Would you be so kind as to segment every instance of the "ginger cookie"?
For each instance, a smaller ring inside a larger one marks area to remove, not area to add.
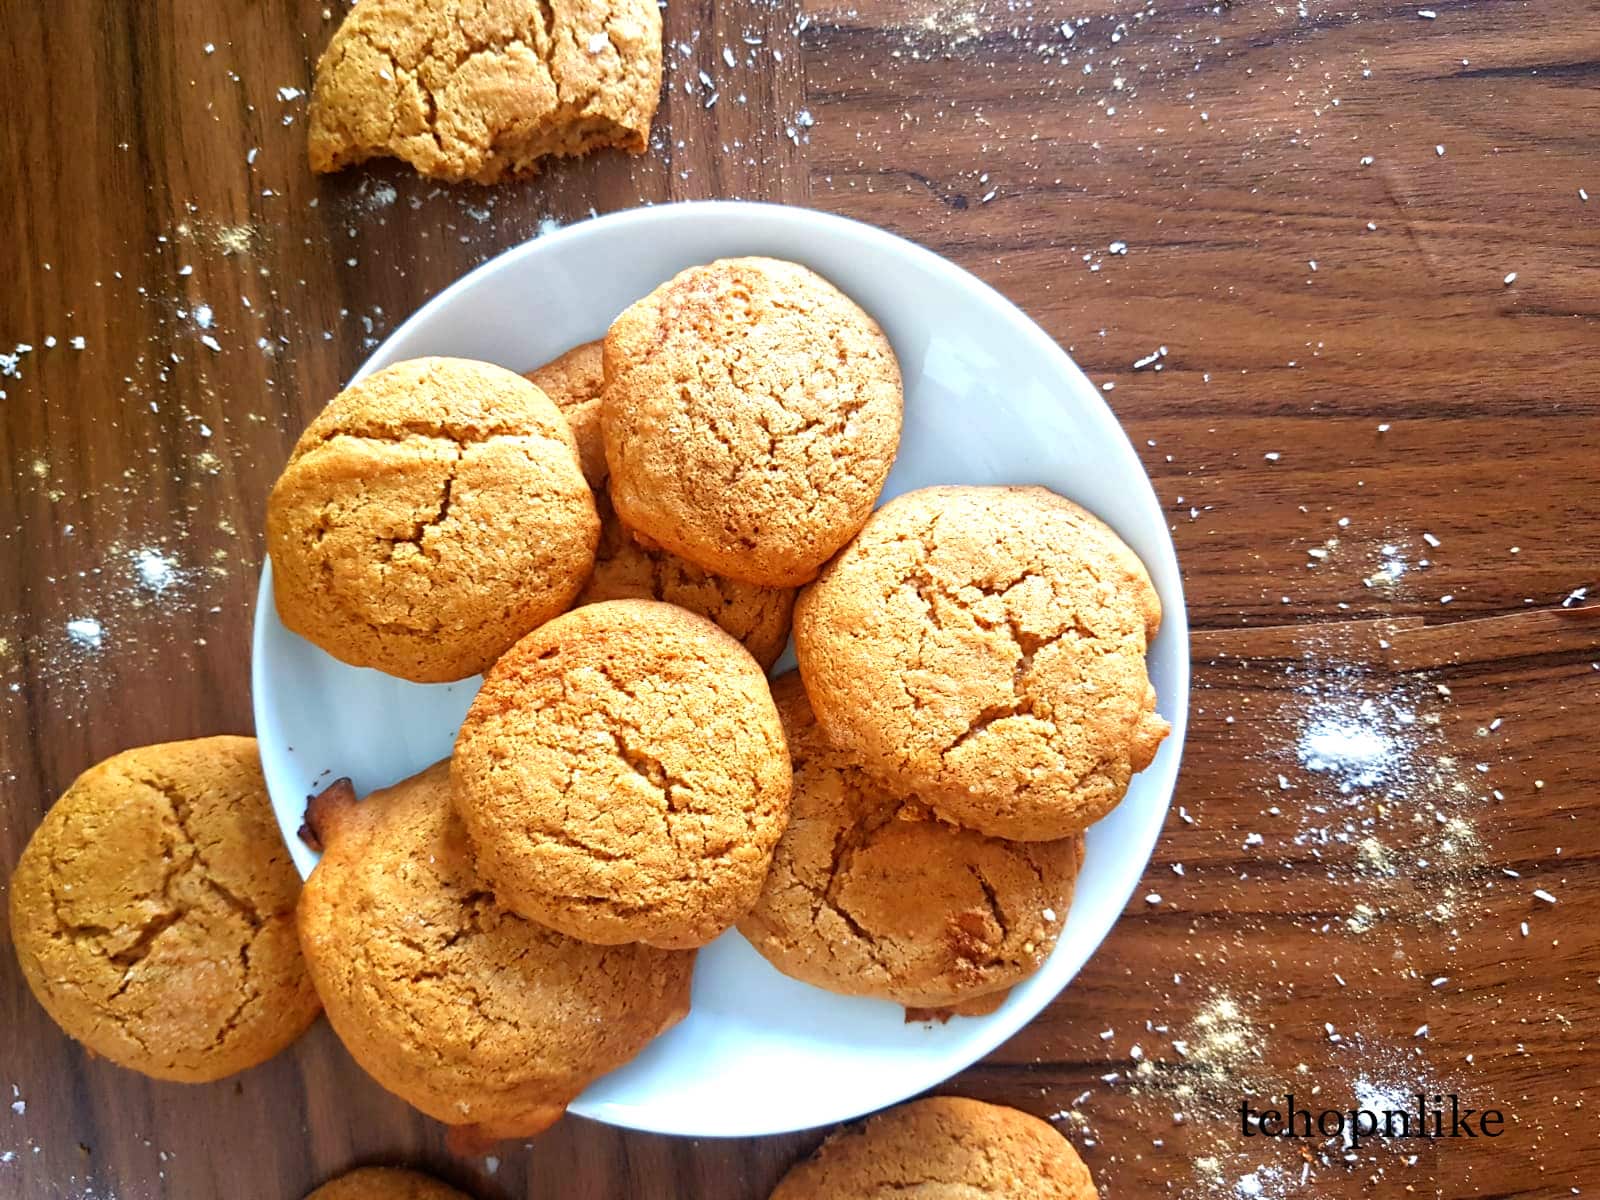
[[[687,1013],[694,955],[639,946],[602,947],[574,940],[507,912],[475,870],[466,832],[450,803],[449,763],[442,762],[361,802],[343,781],[314,800],[307,818],[326,850],[303,890],[298,922],[307,960],[333,1028],[357,1062],[383,1086],[472,1144],[534,1134],[555,1122],[589,1082],[628,1061]]]
[[[423,358],[395,364],[342,391],[301,436],[269,499],[266,526],[277,610],[284,625],[346,663],[379,669],[416,682],[447,682],[480,673],[523,634],[569,607],[592,570],[600,524],[567,421],[542,391],[513,372],[485,363],[449,358]]]
[[[365,1167],[350,1171],[323,1184],[308,1195],[305,1200],[470,1200],[465,1194],[426,1174],[406,1169],[383,1167]]]
[[[770,669],[788,642],[795,590],[763,587],[717,575],[640,538],[622,525],[603,490],[608,474],[600,428],[600,414],[603,385],[602,342],[594,341],[579,346],[525,375],[560,407],[573,430],[586,479],[594,489],[602,525],[594,572],[576,603],[580,605],[612,599],[644,598],[667,601],[712,620],[745,645],[764,668]]]
[[[421,174],[444,180],[488,183],[536,172],[546,155],[578,156],[603,146],[644,153],[662,83],[662,20],[655,0],[365,0],[348,13],[317,63],[309,116],[308,156],[313,171],[329,172],[382,155],[403,159]]]
[[[1088,1171],[1072,1145],[1047,1122],[1016,1109],[955,1097],[933,1097],[893,1108],[831,1136],[812,1157],[791,1168],[770,1197],[774,1200],[969,1200],[1097,1200],[1098,1194]]]
[[[295,936],[294,911],[301,884],[276,826],[253,738],[225,736],[147,746],[119,753],[82,773],[50,809],[21,856],[10,886],[11,932],[24,978],[54,1021],[92,1053],[155,1078],[194,1083],[213,1081],[257,1065],[289,1045],[313,1022],[320,1008]]]
[[[648,600],[618,600],[580,607],[534,631],[493,666],[461,726],[452,763],[454,799],[473,840],[479,870],[500,901],[525,916],[574,937],[603,944],[638,942],[673,948],[701,946],[732,925],[754,905],[788,814],[791,774],[780,723],[762,669],[741,645],[711,622],[671,605]]]
[[[703,569],[663,549],[646,546],[620,523],[604,494],[596,494],[603,529],[594,572],[576,604],[582,605],[615,599],[654,599],[667,602],[709,619],[744,645],[765,671],[770,669],[787,645],[795,596],[794,589],[764,587],[723,577]]]
[[[624,523],[667,549],[717,574],[777,588],[804,584],[858,530],[871,512],[898,450],[903,404],[899,367],[888,341],[872,318],[826,280],[798,264],[763,258],[735,258],[687,269],[621,313],[604,341],[606,389],[601,419],[613,503]]]
[[[1081,853],[1080,838],[1048,842],[1007,842],[938,820],[914,798],[886,788],[830,743],[814,718],[798,675],[790,673],[772,685],[794,770],[790,823],[779,842],[761,898],[738,927],[760,954],[787,975],[835,992],[892,1000],[910,1009],[950,1009],[1003,992],[1038,969],[1053,948],[1066,917]]]
[[[887,504],[796,602],[795,633],[799,666],[818,721],[837,744],[859,755],[868,769],[918,794],[948,819],[994,836],[1022,840],[1054,840],[1079,833],[1120,803],[1132,775],[1149,764],[1170,727],[1158,714],[1144,656],[1160,622],[1160,602],[1143,565],[1108,527],[1070,501],[1039,487],[934,487],[903,495]]]
[[[562,412],[574,434],[585,478],[597,492],[605,486],[607,470],[600,427],[600,412],[604,381],[602,342],[597,340],[577,346],[541,367],[525,372],[525,377],[546,393]]]

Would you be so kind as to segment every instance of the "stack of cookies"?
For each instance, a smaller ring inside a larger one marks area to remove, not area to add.
[[[308,816],[326,851],[299,906],[304,950],[331,1020],[357,1058],[384,1084],[440,1119],[484,1138],[529,1133],[554,1119],[588,1080],[622,1062],[686,1012],[693,951],[735,925],[781,972],[832,991],[892,1000],[918,1015],[987,1012],[1051,953],[1067,915],[1087,827],[1114,807],[1165,735],[1143,659],[1161,612],[1145,568],[1105,525],[1061,497],[1037,487],[940,487],[911,493],[873,510],[897,453],[903,406],[898,361],[877,323],[828,282],[797,263],[745,257],[687,269],[620,314],[605,335],[521,376],[489,364],[440,358],[399,363],[346,390],[306,431],[273,493],[267,521],[278,608],[284,623],[345,661],[432,683],[487,672],[446,764],[359,803],[345,788],[321,796]],[[799,669],[768,685],[792,624]]]
[[[33,987],[67,1029],[118,1061],[170,1078],[212,1078],[270,1055],[323,1009],[348,1050],[376,1080],[471,1143],[531,1134],[555,1121],[590,1081],[627,1061],[688,1012],[695,950],[736,926],[777,969],[809,984],[941,1016],[989,1011],[1048,957],[1066,920],[1087,827],[1114,807],[1167,733],[1143,661],[1161,611],[1144,566],[1102,522],[1039,487],[931,487],[874,509],[898,450],[903,408],[899,363],[876,322],[828,282],[797,263],[745,257],[687,269],[621,313],[604,336],[522,376],[497,365],[442,357],[399,362],[344,390],[301,436],[269,500],[266,528],[281,621],[342,661],[424,683],[485,676],[448,760],[363,800],[339,783],[310,802],[305,831],[324,855],[298,898],[281,846],[273,847],[253,744],[241,740],[156,748],[106,763],[74,785],[25,854],[12,895],[18,947]],[[211,1005],[192,1030],[150,1027],[180,984]],[[768,680],[792,629],[799,671]],[[108,831],[138,852],[109,856],[99,844]]]

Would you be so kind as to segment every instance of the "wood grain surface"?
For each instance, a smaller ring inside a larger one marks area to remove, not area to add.
[[[1167,831],[1128,914],[1072,987],[1023,1033],[941,1090],[1009,1102],[1051,1119],[1081,1148],[1107,1197],[1568,1197],[1600,1186],[1600,766],[1596,762],[1600,573],[1600,11],[1591,0],[1432,0],[1433,9],[1365,3],[855,0],[667,0],[667,97],[647,156],[600,155],[497,189],[439,187],[386,164],[319,181],[304,168],[305,89],[338,16],[314,2],[224,0],[212,5],[65,0],[4,6],[0,322],[0,390],[0,862],[8,872],[50,800],[92,761],[131,744],[249,728],[249,638],[265,493],[302,426],[397,322],[471,266],[556,224],[644,202],[719,196],[788,200],[872,221],[930,246],[1012,296],[1103,385],[1169,509],[1196,633],[1192,731]],[[355,1069],[325,1025],[267,1066],[212,1087],[155,1084],[87,1057],[53,1027],[0,953],[0,1197],[297,1199],[324,1176],[360,1161],[423,1163],[482,1197],[758,1200],[821,1133],[726,1143],[635,1135],[574,1119],[493,1159],[451,1159],[440,1134]],[[1343,1146],[1242,1137],[1239,1101],[1290,1090],[1332,1109],[1426,1089],[1507,1114],[1500,1139]]]

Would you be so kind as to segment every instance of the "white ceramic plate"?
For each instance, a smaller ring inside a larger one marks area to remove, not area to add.
[[[922,1092],[988,1053],[1036,1015],[1067,984],[1107,934],[1139,881],[1172,795],[1187,716],[1188,638],[1178,567],[1162,511],[1131,445],[1092,384],[1045,333],[1003,297],[966,272],[905,240],[857,222],[798,208],[716,201],[653,207],[593,219],[512,249],[471,273],[424,306],[371,356],[356,378],[408,357],[438,354],[484,359],[521,372],[604,332],[614,315],[683,267],[726,256],[761,254],[804,262],[842,288],[882,324],[905,373],[904,438],[883,498],[931,484],[1038,483],[1100,514],[1143,557],[1162,597],[1166,618],[1148,662],[1172,735],[1117,810],[1088,831],[1086,859],[1059,945],[1041,971],[1016,989],[996,1014],[935,1025],[907,1024],[894,1004],[837,996],[781,976],[732,931],[702,951],[694,979],[691,1015],[633,1062],[588,1088],[570,1111],[619,1126],[683,1135],[764,1135],[848,1119]],[[296,837],[306,796],[346,774],[361,794],[404,778],[446,755],[479,681],[423,686],[340,663],[282,627],[272,604],[269,563],[260,582],[253,650],[254,711],[263,764],[281,827],[302,873],[316,858]]]

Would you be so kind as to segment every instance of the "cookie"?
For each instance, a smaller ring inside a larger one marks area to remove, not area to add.
[[[772,688],[795,773],[789,825],[779,843],[760,900],[738,927],[758,952],[785,974],[830,991],[891,1000],[910,1009],[953,1008],[1003,991],[1034,972],[1051,952],[1066,916],[1080,857],[1080,838],[1051,842],[1007,842],[937,820],[916,799],[884,787],[832,744],[817,725],[797,674],[777,679]]]
[[[876,322],[834,286],[801,265],[764,258],[736,258],[687,269],[620,314],[604,342],[606,388],[601,420],[613,503],[625,524],[676,554],[718,574],[767,586],[794,587],[807,581],[866,521],[896,456],[902,417],[901,379],[894,353]]]
[[[342,661],[421,682],[449,682],[479,673],[526,632],[568,608],[592,570],[600,525],[590,490],[582,475],[571,430],[552,401],[519,375],[489,364],[451,358],[423,358],[395,364],[342,391],[315,419],[299,440],[269,499],[266,524],[277,611],[284,625]]]
[[[546,393],[562,412],[574,434],[584,474],[591,487],[597,491],[603,488],[608,475],[600,426],[600,413],[603,388],[603,343],[597,340],[575,347],[543,366],[525,373],[525,377]]]
[[[308,1195],[305,1200],[470,1200],[465,1194],[426,1174],[406,1169],[382,1167],[365,1167],[350,1171],[323,1184]]]
[[[793,589],[764,587],[716,575],[653,544],[645,544],[622,525],[603,490],[608,474],[599,422],[603,385],[602,342],[584,343],[525,376],[550,396],[567,418],[576,439],[585,476],[594,489],[601,520],[601,536],[594,572],[577,601],[579,605],[614,599],[642,598],[664,600],[711,619],[743,644],[764,668],[770,669],[788,642],[794,595]]]
[[[155,1078],[190,1083],[211,1082],[264,1062],[296,1040],[320,1010],[295,934],[294,909],[301,885],[275,822],[253,738],[225,736],[147,746],[119,753],[82,773],[47,813],[19,860],[10,887],[11,932],[23,975],[53,1020],[92,1053]]]
[[[1098,1194],[1087,1169],[1072,1146],[1049,1123],[1015,1109],[954,1097],[934,1097],[893,1108],[830,1137],[813,1156],[792,1168],[771,1195],[771,1200],[973,1200],[1095,1200]]]
[[[532,1134],[552,1124],[590,1081],[632,1059],[647,1043],[687,1014],[694,955],[639,946],[602,947],[576,941],[505,911],[474,869],[465,830],[449,802],[449,764],[440,763],[359,803],[346,782],[317,798],[307,817],[326,850],[304,888],[298,924],[309,966],[331,1024],[356,1061],[388,1090],[445,1124],[467,1145]]]
[[[652,0],[365,0],[348,13],[317,63],[309,114],[308,156],[313,171],[329,172],[382,155],[402,159],[422,174],[443,180],[488,183],[535,172],[546,155],[577,156],[606,145],[644,153],[663,78],[661,16]]]
[[[1135,772],[1148,766],[1167,730],[1145,667],[1145,651],[1160,622],[1160,601],[1142,564],[1106,525],[1064,498],[1039,487],[935,487],[903,495],[880,509],[854,541],[796,601],[795,634],[799,667],[818,720],[836,743],[860,756],[867,768],[926,799],[943,817],[994,836],[1022,840],[1052,840],[1076,835],[1117,805]]]
[[[793,589],[764,587],[726,578],[709,572],[665,550],[644,545],[618,521],[607,497],[601,494],[596,497],[603,527],[594,572],[577,602],[581,605],[615,599],[655,599],[667,602],[713,621],[742,644],[765,670],[769,671],[788,643],[795,593]]]
[[[763,671],[744,648],[711,622],[665,603],[620,599],[581,607],[531,633],[492,668],[460,728],[452,764],[455,803],[470,832],[480,872],[501,901],[524,916],[584,941],[686,948],[704,944],[735,923],[756,901],[788,813],[790,769],[782,731]]]

